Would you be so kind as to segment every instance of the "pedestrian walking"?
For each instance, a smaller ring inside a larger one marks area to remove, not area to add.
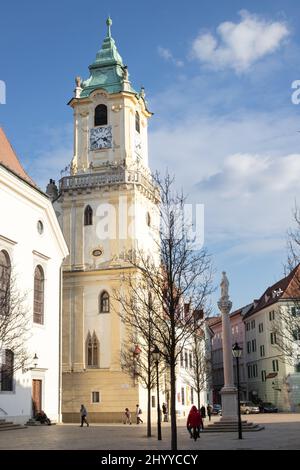
[[[127,408],[125,408],[124,417],[124,424],[130,424],[130,425],[132,424],[131,417],[131,413],[129,409]]]
[[[206,410],[204,405],[202,405],[200,409],[200,414],[201,412],[202,421],[205,417],[206,419]]]
[[[200,438],[200,428],[204,426],[203,425],[202,418],[200,413],[197,409],[195,405],[193,405],[189,413],[187,420],[187,429],[190,434],[190,437],[194,439],[196,442],[197,438]]]
[[[142,411],[140,407],[139,408],[139,404],[137,404],[136,407],[136,424],[144,423],[143,422],[143,421],[140,416],[142,415]]]
[[[163,403],[162,408],[162,410],[164,417],[163,421],[166,422],[168,422],[168,407],[166,403]]]
[[[209,419],[209,421],[211,421],[212,409],[211,405],[209,403],[207,406],[207,415]]]
[[[85,422],[88,428],[89,426],[89,424],[87,418],[87,414],[88,414],[86,409],[84,405],[82,404],[81,403],[80,414],[81,419],[81,423],[80,427],[83,427],[83,425]]]

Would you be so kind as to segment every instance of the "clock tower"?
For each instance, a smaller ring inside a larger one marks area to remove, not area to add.
[[[146,410],[144,402],[146,394],[121,368],[121,347],[127,341],[125,328],[120,318],[120,306],[115,299],[115,292],[125,291],[124,276],[131,268],[126,261],[128,252],[141,248],[155,253],[154,229],[159,223],[157,192],[152,182],[148,162],[147,124],[152,114],[147,108],[144,89],[136,93],[129,79],[128,67],[124,64],[111,35],[112,20],[107,18],[107,34],[94,62],[89,66],[90,76],[86,81],[77,76],[74,96],[68,104],[73,108],[74,120],[74,152],[69,174],[62,177],[54,204],[70,253],[64,264],[63,272],[62,327],[62,417],[64,422],[77,422],[80,404],[86,404],[91,422],[119,422],[126,406],[134,410],[137,403]]]
[[[107,35],[103,42],[102,47],[97,54],[95,61],[89,66],[90,77],[83,81],[80,77],[76,77],[75,97],[69,103],[74,111],[74,156],[72,162],[72,174],[85,173],[90,171],[99,173],[105,171],[108,164],[118,165],[123,164],[130,166],[137,163],[148,168],[147,122],[151,115],[147,108],[144,89],[137,92],[133,89],[129,79],[128,69],[117,50],[114,40],[111,35],[111,27],[112,21],[108,17],[107,24]]]

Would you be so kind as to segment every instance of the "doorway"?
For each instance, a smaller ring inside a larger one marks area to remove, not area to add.
[[[33,417],[35,417],[37,413],[41,412],[42,406],[42,380],[38,380],[34,379],[32,381],[32,411]]]

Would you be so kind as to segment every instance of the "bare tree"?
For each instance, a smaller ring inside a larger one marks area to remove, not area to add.
[[[206,301],[212,289],[211,281],[212,277],[211,260],[205,249],[197,246],[195,237],[192,233],[192,222],[186,215],[186,197],[174,189],[174,179],[167,174],[163,179],[156,173],[155,182],[160,194],[159,211],[160,225],[153,228],[155,234],[153,238],[159,255],[158,262],[154,253],[145,252],[138,248],[130,258],[131,265],[139,274],[139,290],[133,293],[133,299],[136,294],[143,298],[138,299],[137,304],[145,302],[145,296],[138,293],[144,290],[151,292],[151,322],[153,346],[157,346],[170,374],[171,434],[171,449],[177,451],[176,385],[176,368],[181,351],[199,327],[201,320],[195,322],[194,311],[184,311],[184,299],[188,298],[195,310],[204,309]],[[141,327],[137,323],[137,329],[141,332]]]
[[[199,410],[200,408],[200,400],[201,392],[207,388],[209,383],[209,379],[211,372],[211,360],[207,353],[207,340],[204,333],[203,329],[199,329],[194,332],[192,340],[192,346],[191,350],[192,358],[192,362],[189,369],[187,370],[188,380],[189,385],[195,390],[197,397],[197,404]]]
[[[30,335],[30,323],[28,320],[28,309],[27,302],[28,294],[20,291],[15,274],[11,273],[11,269],[5,270],[3,266],[0,266],[0,347],[1,359],[0,363],[1,367],[0,381],[1,389],[6,381],[11,381],[14,372],[24,367],[28,359],[28,352],[26,347],[27,341]]]
[[[136,276],[133,272],[123,276],[123,288],[121,292],[117,291],[114,292],[114,297],[121,306],[121,310],[119,314],[123,322],[126,326],[126,342],[124,342],[121,352],[121,362],[123,371],[132,377],[134,384],[138,381],[147,391],[147,437],[151,437],[151,390],[155,387],[156,381],[156,376],[155,365],[152,355],[153,345],[155,341],[155,332],[153,327],[152,314],[153,302],[148,288],[148,284],[141,275]]]

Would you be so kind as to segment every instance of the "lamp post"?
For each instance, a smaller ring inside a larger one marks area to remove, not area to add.
[[[237,392],[238,412],[238,438],[242,440],[242,424],[241,420],[240,403],[240,386],[239,365],[239,360],[242,354],[242,349],[236,341],[232,349],[233,358],[234,356],[236,360],[237,380]]]
[[[152,352],[153,361],[154,360],[155,361],[156,369],[157,389],[157,438],[158,440],[162,440],[161,429],[161,418],[160,413],[161,413],[160,409],[159,390],[159,376],[158,365],[160,357],[160,352],[157,346],[157,344]]]
[[[31,370],[32,370],[36,369],[38,365],[38,361],[39,359],[36,353],[35,354],[33,358],[32,357],[33,365],[33,366],[26,368],[23,367],[22,372],[25,373]]]

